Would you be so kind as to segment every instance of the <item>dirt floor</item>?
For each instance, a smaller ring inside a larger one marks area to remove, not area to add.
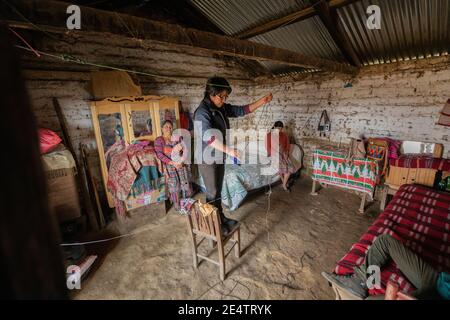
[[[341,258],[374,220],[379,211],[378,203],[369,206],[365,215],[358,214],[360,200],[357,195],[334,188],[321,189],[318,196],[310,196],[312,180],[304,175],[294,185],[291,194],[286,193],[279,185],[273,188],[269,203],[265,191],[249,196],[238,210],[227,215],[242,222],[241,235],[243,254],[239,260],[231,253],[226,260],[227,279],[220,282],[218,266],[203,261],[196,270],[193,266],[191,243],[188,232],[186,218],[177,214],[172,210],[166,215],[163,206],[154,206],[133,214],[128,223],[120,226],[120,232],[130,231],[137,234],[115,241],[89,246],[89,251],[100,255],[94,268],[81,284],[82,289],[73,293],[74,299],[334,299],[334,294],[320,273],[334,269],[336,261]],[[111,226],[97,238],[117,235],[118,230]],[[204,243],[205,250],[209,249],[208,243]]]

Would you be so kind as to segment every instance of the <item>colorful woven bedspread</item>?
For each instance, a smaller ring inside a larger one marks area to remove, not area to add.
[[[431,157],[433,156],[423,155],[403,155],[396,159],[390,159],[390,165],[392,166],[410,168],[425,168],[446,171],[450,171],[450,159],[436,158]]]
[[[362,264],[369,248],[378,236],[382,234],[388,234],[401,241],[410,249],[421,257],[438,271],[450,272],[450,193],[438,192],[425,186],[413,185],[402,185],[387,207],[357,243],[352,246],[350,250],[337,264],[334,271],[338,274],[343,275],[352,274],[354,266]],[[369,294],[384,294],[387,281],[393,275],[393,280],[398,282],[402,291],[410,293],[415,289],[407,280],[392,261],[390,264],[382,269],[381,279],[382,289],[378,290],[371,290]]]
[[[363,158],[355,158],[350,161],[348,161],[343,153],[329,150],[320,150],[318,149],[313,152],[313,169],[312,176],[313,180],[330,185],[334,185],[344,188],[366,193],[372,198],[376,185],[376,180],[378,169],[377,162]]]

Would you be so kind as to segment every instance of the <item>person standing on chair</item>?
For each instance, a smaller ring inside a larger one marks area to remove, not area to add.
[[[226,145],[226,132],[230,127],[229,118],[245,116],[271,101],[273,97],[271,93],[252,103],[244,106],[237,106],[226,103],[227,98],[232,91],[232,88],[226,79],[221,77],[212,77],[207,81],[203,100],[195,111],[194,116],[194,121],[202,124],[201,136],[196,136],[196,138],[202,139],[202,152],[209,146],[213,148],[215,152],[232,157],[239,160],[240,156],[237,150]],[[205,164],[204,159],[198,166],[200,174],[204,182],[207,202],[211,203],[218,208],[221,221],[221,230],[223,234],[228,233],[238,221],[229,219],[224,215],[222,206],[221,195],[223,181],[225,168],[225,160],[223,156],[221,161],[217,161],[211,164]],[[220,131],[222,136],[220,140],[213,136],[208,140],[204,142],[205,132],[211,129],[215,129]]]

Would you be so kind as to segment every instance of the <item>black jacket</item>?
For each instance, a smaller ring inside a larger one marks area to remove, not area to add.
[[[201,137],[204,137],[205,132],[209,129],[218,129],[222,134],[224,145],[226,142],[226,130],[230,128],[229,122],[229,118],[241,117],[251,112],[248,105],[244,106],[238,106],[232,105],[225,103],[222,108],[217,108],[212,101],[208,98],[204,98],[194,113],[194,121],[198,121],[202,123]],[[203,149],[211,142],[206,141],[202,141]],[[200,132],[196,132],[195,138],[199,138]]]

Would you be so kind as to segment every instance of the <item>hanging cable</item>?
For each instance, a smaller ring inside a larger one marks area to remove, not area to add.
[[[8,25],[8,29],[21,40],[24,44],[28,46],[29,48],[37,57],[41,57],[41,56],[38,51],[34,49],[23,37],[11,28]]]
[[[83,65],[95,66],[95,67],[126,72],[128,73],[132,73],[140,75],[148,76],[156,78],[168,79],[173,81],[186,82],[185,80],[178,78],[174,76],[167,76],[161,75],[145,72],[138,71],[122,68],[97,63],[93,63],[73,56],[69,54],[62,54],[58,55],[52,54],[38,50],[27,48],[19,45],[15,45],[15,47],[28,51],[35,52],[42,56],[46,56],[61,60],[66,62],[70,62]],[[229,86],[217,84],[209,84],[219,87],[229,88]]]

